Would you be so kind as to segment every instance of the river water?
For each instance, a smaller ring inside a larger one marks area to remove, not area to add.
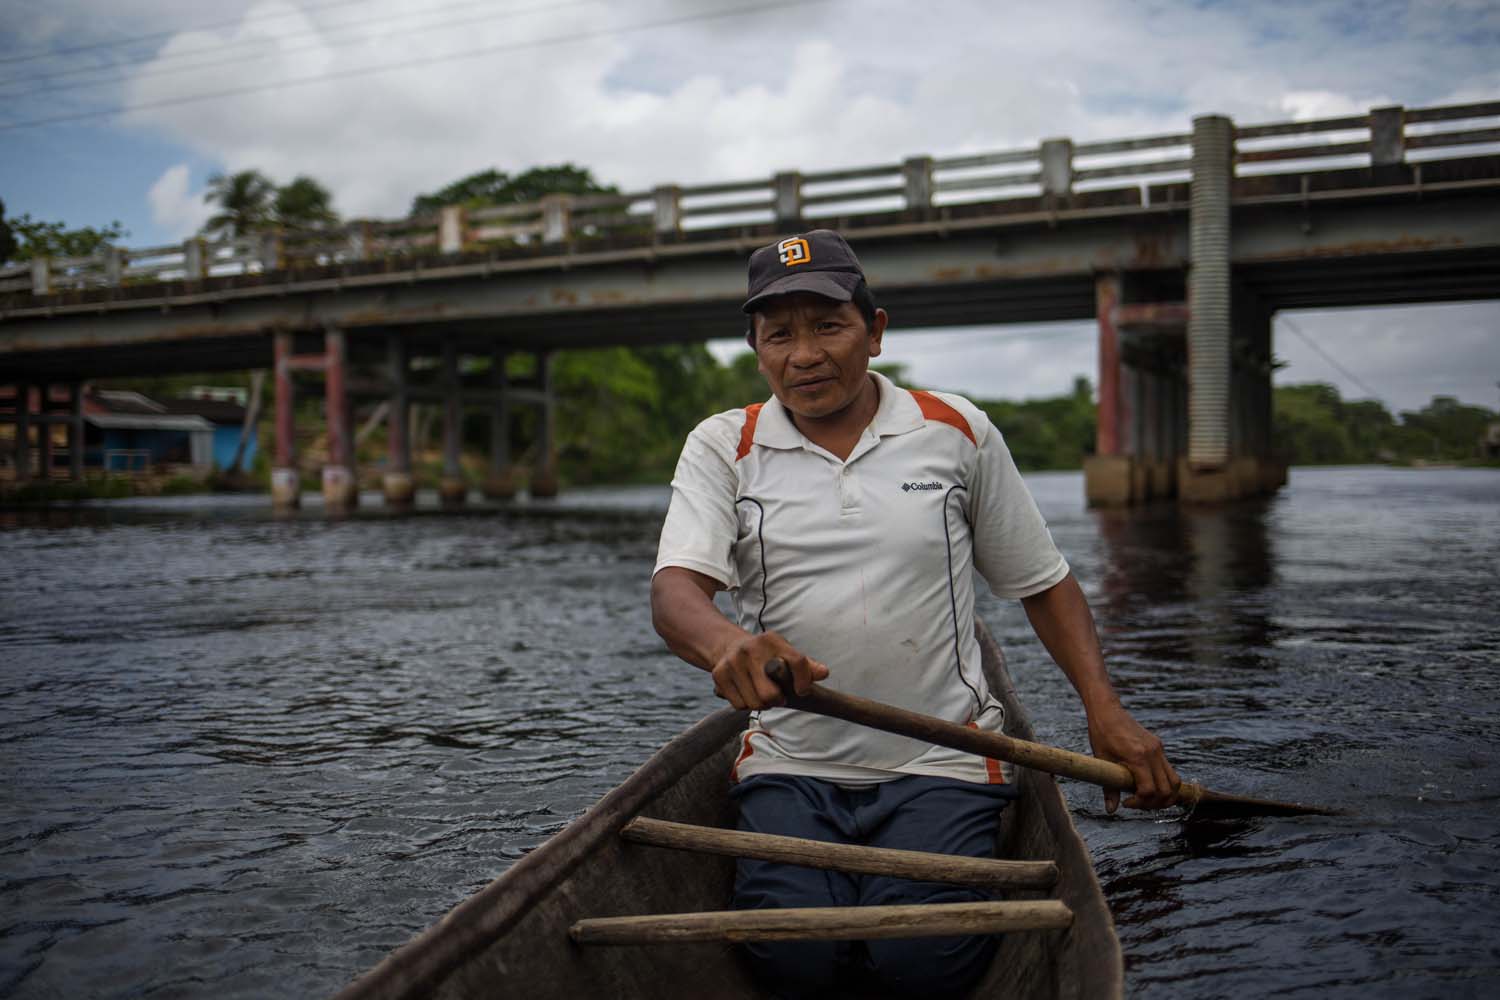
[[[650,489],[578,493],[556,505],[499,514],[270,518],[261,499],[128,502],[0,519],[0,996],[264,996],[327,995],[561,828],[683,727],[715,706],[702,676],[665,653],[647,622],[647,582],[666,493]],[[1346,806],[1353,816],[1190,823],[1136,814],[1107,817],[1095,790],[1067,787],[1119,925],[1133,997],[1491,996],[1500,967],[1500,680],[1500,471],[1299,468],[1278,498],[1219,510],[1087,512],[1076,473],[1027,477],[1094,605],[1114,675],[1130,708],[1161,734],[1182,773],[1215,788]],[[1013,605],[987,599],[980,611],[1002,641],[1042,739],[1084,749],[1082,713]]]

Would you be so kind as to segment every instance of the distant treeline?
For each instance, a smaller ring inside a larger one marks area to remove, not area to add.
[[[561,476],[569,484],[666,482],[670,477],[685,436],[706,415],[766,399],[769,393],[749,350],[722,364],[703,344],[558,352],[553,363],[558,397],[558,445]],[[1278,453],[1294,465],[1465,460],[1477,457],[1489,423],[1500,420],[1500,413],[1437,396],[1426,408],[1394,417],[1378,402],[1342,400],[1332,385],[1305,384],[1276,387],[1274,439]],[[1090,380],[1078,376],[1069,394],[1018,401],[975,400],[1002,432],[1022,470],[1075,469],[1095,447],[1096,406]],[[245,376],[209,375],[110,383],[115,388],[134,388],[151,395],[171,395],[191,384],[249,384]],[[440,440],[438,407],[428,405],[415,421],[418,462],[435,473]],[[474,469],[483,469],[489,423],[486,413],[473,409],[465,415],[464,441]],[[534,409],[520,406],[513,422],[511,448],[518,464],[529,464],[536,430]],[[309,440],[303,456],[314,463],[321,426],[320,401],[307,397],[299,408],[298,428]],[[384,428],[377,423],[361,445],[361,463],[371,469],[384,461]],[[259,473],[269,460],[270,405],[262,411]],[[529,355],[515,355],[509,373],[514,380],[528,378]],[[909,381],[901,365],[875,366],[902,386]],[[473,359],[475,373],[488,361]]]
[[[1334,387],[1320,382],[1276,387],[1274,398],[1274,441],[1277,448],[1293,464],[1331,464],[1406,463],[1417,461],[1463,461],[1485,457],[1483,444],[1490,425],[1500,420],[1500,412],[1461,403],[1452,396],[1435,396],[1425,408],[1393,416],[1379,401],[1344,401]]]

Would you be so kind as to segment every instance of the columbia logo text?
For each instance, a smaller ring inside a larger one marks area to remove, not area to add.
[[[941,490],[943,487],[941,483],[934,481],[929,482],[905,482],[900,486],[904,492]]]

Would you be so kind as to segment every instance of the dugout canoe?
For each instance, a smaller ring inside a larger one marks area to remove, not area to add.
[[[627,843],[619,831],[637,815],[704,826],[733,827],[734,815],[725,791],[746,714],[725,708],[710,715],[670,742],[585,814],[340,992],[336,1000],[505,997],[549,998],[606,997],[764,998],[732,946],[712,943],[601,947],[578,946],[568,936],[574,922],[589,917],[712,911],[728,908],[734,865],[730,858]],[[1007,934],[972,997],[1115,1000],[1123,994],[1123,962],[1112,919],[1088,854],[1054,779],[1045,773],[1013,768],[1023,796],[1005,811],[1000,830],[1001,858],[1054,860],[1060,876],[1051,890],[1007,893],[1007,899],[1058,898],[1073,911],[1068,929]],[[977,629],[990,687],[1006,706],[1006,733],[1028,740],[1034,737],[997,644],[981,624]]]

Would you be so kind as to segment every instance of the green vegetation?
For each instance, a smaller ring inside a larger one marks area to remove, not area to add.
[[[5,220],[5,206],[3,200],[0,200],[0,265],[13,259],[19,247],[18,242],[10,224]]]
[[[618,194],[618,187],[597,183],[590,170],[566,163],[558,165],[531,168],[513,177],[494,169],[482,171],[457,180],[434,192],[418,195],[413,199],[411,215],[419,215],[436,212],[446,205],[461,205],[467,208],[534,202],[549,194]]]
[[[1086,377],[1077,376],[1070,394],[1053,397],[1020,401],[976,401],[1003,435],[1019,467],[1026,470],[1076,469],[1080,467],[1085,456],[1093,453],[1096,434],[1096,405],[1093,400],[1091,383]]]
[[[80,483],[69,481],[32,482],[19,486],[7,486],[0,499],[7,506],[27,506],[63,502],[74,502],[91,499],[117,499],[135,495],[135,485],[130,478],[118,476],[89,477]]]
[[[304,175],[298,175],[288,184],[277,189],[272,205],[273,218],[281,225],[296,228],[318,228],[335,224],[340,219],[333,209],[331,193],[319,182]]]
[[[1295,465],[1469,461],[1481,459],[1481,442],[1490,424],[1500,420],[1500,413],[1482,407],[1463,404],[1450,396],[1437,396],[1419,411],[1402,411],[1397,419],[1379,401],[1344,401],[1333,386],[1321,383],[1277,386],[1274,396],[1273,439],[1279,452]]]
[[[209,179],[204,201],[217,206],[217,210],[204,225],[203,233],[217,236],[239,236],[280,226],[295,228],[317,228],[336,223],[339,217],[332,208],[332,195],[322,184],[309,177],[300,175],[281,187],[258,170],[251,169],[229,174],[214,174]]]
[[[129,233],[118,220],[100,228],[88,227],[70,229],[63,223],[34,220],[27,213],[10,220],[5,220],[3,203],[0,203],[0,263],[20,263],[39,257],[77,257],[88,256],[111,245]]]

